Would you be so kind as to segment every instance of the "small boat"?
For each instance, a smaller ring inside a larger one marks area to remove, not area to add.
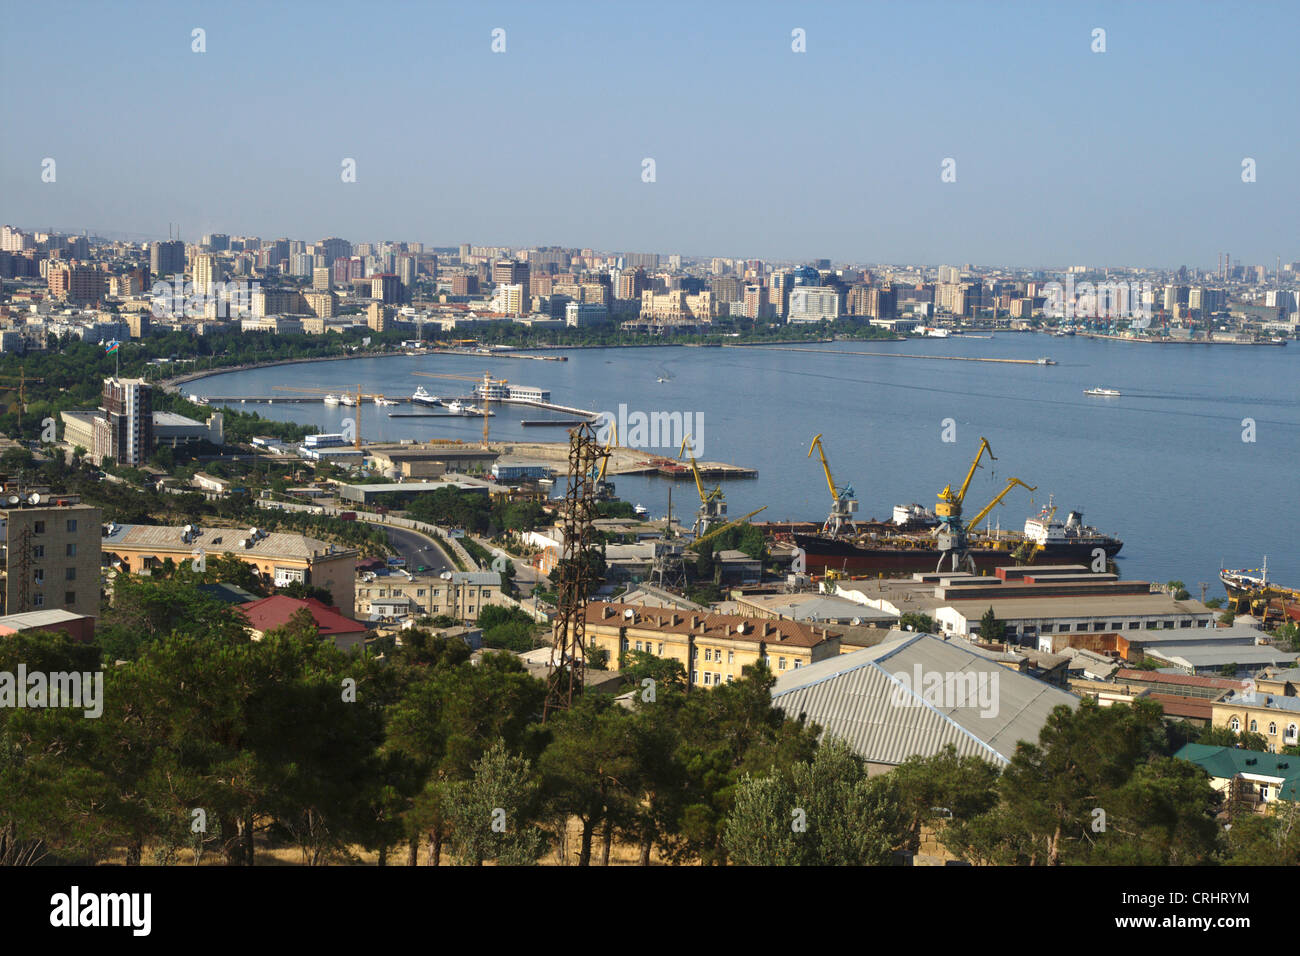
[[[330,406],[336,406],[340,404],[340,398],[332,394],[327,394],[323,400],[324,404]]]
[[[351,394],[344,394],[339,399],[339,404],[349,407],[354,407],[357,405],[357,401]]]
[[[1118,397],[1122,394],[1119,390],[1113,389],[1096,387],[1084,390],[1084,395],[1103,397]]]
[[[1036,360],[1037,365],[1053,365],[1058,364],[1050,358],[1046,357],[1041,357]]]
[[[396,406],[398,402],[380,395],[375,398],[375,404],[381,406]]]
[[[411,398],[412,403],[431,406],[440,406],[444,403],[436,396],[429,394],[423,386],[418,386]]]
[[[648,509],[639,503],[634,506],[634,512],[636,515],[644,517],[644,516],[648,515]]]
[[[465,406],[458,400],[453,400],[445,406],[450,414],[457,415],[467,414]]]

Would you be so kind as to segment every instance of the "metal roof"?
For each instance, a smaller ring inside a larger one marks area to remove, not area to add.
[[[913,755],[931,756],[952,743],[959,754],[975,756],[1000,764],[1008,763],[1020,740],[1035,742],[1050,712],[1059,705],[1078,707],[1078,699],[1058,688],[1003,667],[955,642],[926,634],[893,632],[891,638],[880,645],[826,660],[780,675],[772,691],[773,704],[794,718],[801,715],[823,727],[823,736],[842,738],[869,762],[897,765]],[[977,705],[955,706],[956,701],[930,700],[914,684],[935,674],[957,680],[984,681],[993,698],[986,709]]]

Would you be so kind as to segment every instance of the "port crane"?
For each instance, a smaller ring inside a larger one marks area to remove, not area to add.
[[[858,504],[851,484],[837,487],[827,460],[821,432],[813,438],[808,454],[809,459],[815,449],[819,454],[832,502],[831,510],[823,527],[823,532],[832,535],[839,535],[846,527],[852,531],[856,531],[856,525],[853,516],[858,510]]]
[[[491,414],[490,409],[491,394],[494,386],[503,386],[507,384],[506,380],[496,380],[492,379],[489,372],[485,371],[482,377],[445,373],[415,372],[411,374],[418,376],[469,382],[473,382],[482,386],[483,416],[483,431],[482,446],[484,450],[489,449],[489,426]]]
[[[975,472],[979,467],[985,452],[991,461],[997,461],[986,438],[981,437],[979,449],[958,491],[953,493],[951,483],[939,492],[935,512],[940,522],[934,533],[941,556],[935,570],[940,571],[951,558],[951,569],[955,571],[965,562],[974,573],[975,562],[968,552],[966,530],[962,517],[962,506]]]
[[[359,383],[355,388],[355,406],[358,410],[355,418],[354,441],[354,448],[359,451],[362,449],[362,436],[360,407],[363,399],[368,398],[373,400],[384,396],[373,393],[362,393],[362,387]],[[335,394],[335,391],[322,388],[299,386],[273,386],[273,390],[289,392],[327,395]]]
[[[1031,492],[1036,491],[1036,486],[1031,486],[1017,478],[1011,477],[1004,489],[978,513],[971,520],[968,527],[972,530],[977,529],[980,523],[1002,500],[1017,485],[1026,489]]]
[[[690,546],[692,550],[697,550],[699,546],[712,540],[727,531],[746,522],[755,515],[766,509],[765,505],[746,514],[739,518],[715,528],[694,541]]]
[[[706,492],[697,463],[692,453],[688,452],[688,447],[693,437],[687,434],[683,440],[679,454],[679,458],[685,454],[689,459],[698,494],[701,502],[691,534],[698,536],[704,535],[726,515],[725,497],[720,485]]]
[[[615,490],[614,483],[606,481],[606,473],[614,448],[620,447],[616,420],[611,422],[611,432],[604,449],[598,451],[600,462],[598,471],[594,477],[593,494],[599,499],[610,499],[614,494]]]

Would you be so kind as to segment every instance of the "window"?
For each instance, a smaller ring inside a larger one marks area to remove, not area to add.
[[[642,641],[637,641],[635,647],[636,651],[641,652],[643,649],[642,645]]]
[[[76,567],[69,567],[65,569],[65,581],[72,581],[76,580]]]
[[[801,661],[797,659],[793,662],[794,669],[799,669],[801,666]]]
[[[621,640],[621,650],[626,652],[629,648],[629,642],[628,638],[624,637]]]
[[[1179,628],[1189,628],[1193,626],[1193,621],[1189,619],[1186,619],[1179,622]]]
[[[37,593],[32,596],[33,607],[44,607],[44,598],[42,593]]]
[[[1292,723],[1287,726],[1285,737],[1285,742],[1292,743],[1296,742],[1297,737],[1300,730],[1296,723]]]
[[[1141,625],[1140,621],[1130,621],[1128,625],[1128,629],[1135,630],[1140,629]]]
[[[712,661],[712,648],[705,648],[705,661]]]
[[[36,545],[32,547],[33,558],[44,558],[44,545]]]
[[[704,683],[706,686],[711,685],[712,681],[712,673],[705,671],[704,674]]]
[[[1239,733],[1241,727],[1239,719],[1237,717],[1233,717],[1230,722],[1229,726],[1234,733]]]
[[[68,605],[72,605],[76,603],[76,596],[74,591],[67,591],[65,595],[64,603]]]
[[[34,534],[41,534],[45,533],[45,521],[39,521],[34,522]]]
[[[658,647],[657,654],[662,655],[664,651],[664,646],[663,642],[659,642]]]
[[[781,656],[778,660],[778,670],[786,670],[786,658]]]
[[[427,589],[421,588],[417,589],[417,597],[424,597]]]
[[[33,582],[39,584],[44,582],[44,569],[35,569],[33,573]]]
[[[1110,629],[1116,631],[1121,630],[1123,626],[1122,622],[1111,622]]]
[[[437,614],[440,610],[440,606],[435,604],[431,606],[431,612]],[[624,643],[626,644],[626,640]]]
[[[1106,626],[1105,622],[1095,622],[1093,625],[1093,630],[1098,632],[1106,630]]]
[[[727,663],[731,664],[734,663],[734,651],[729,649],[728,654],[728,658]]]
[[[692,670],[692,683],[699,683],[699,670]]]
[[[1258,732],[1258,725],[1256,720],[1251,719],[1249,723],[1249,728],[1251,732]]]
[[[731,684],[734,680],[734,676],[732,675],[727,675],[726,682]]]
[[[1163,629],[1172,629],[1175,627],[1175,623],[1171,620],[1162,622]]]
[[[68,533],[75,533],[77,530],[77,519],[68,519],[66,525],[66,529]]]
[[[1268,726],[1268,735],[1276,735],[1277,731],[1277,726],[1275,722],[1271,722]]]

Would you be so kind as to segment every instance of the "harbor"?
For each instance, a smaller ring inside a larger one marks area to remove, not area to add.
[[[1254,522],[1248,549],[1238,554],[1221,543],[1240,539],[1240,519],[1231,508],[1209,511],[1193,523],[1176,520],[1169,503],[1210,494],[1231,502],[1244,455],[1250,456],[1253,494],[1265,501],[1287,501],[1300,447],[1299,355],[1294,349],[1140,350],[1082,336],[1051,338],[1055,367],[1037,370],[1045,339],[1032,335],[999,336],[990,340],[926,339],[873,346],[873,350],[952,357],[1024,359],[1019,363],[947,362],[941,366],[864,355],[850,342],[789,350],[767,347],[688,349],[673,346],[573,349],[568,362],[532,364],[523,382],[550,393],[548,404],[582,410],[566,412],[518,405],[519,416],[492,402],[491,444],[506,454],[560,464],[565,425],[522,425],[521,420],[574,422],[599,410],[679,411],[702,415],[700,464],[708,482],[724,484],[732,514],[767,505],[763,518],[775,522],[823,522],[823,491],[809,481],[808,443],[818,431],[833,452],[837,478],[854,485],[865,520],[889,521],[895,503],[924,501],[966,466],[978,435],[987,434],[1000,460],[977,472],[971,496],[994,497],[1009,473],[1043,489],[1011,498],[989,515],[993,527],[1018,528],[1047,502],[1047,493],[1126,542],[1116,559],[1125,577],[1214,582],[1221,567],[1244,567],[1266,555],[1278,580],[1300,581],[1300,557],[1282,521]],[[186,383],[184,392],[263,400],[233,407],[338,433],[342,416],[357,416],[366,442],[482,442],[482,417],[388,417],[424,409],[364,406],[359,410],[325,406],[319,401],[284,401],[274,385],[326,386],[408,397],[423,379],[416,372],[479,372],[449,359],[398,355],[220,373]],[[638,450],[619,450],[609,466],[620,497],[666,515],[670,487],[676,512],[683,507],[686,470],[677,436]],[[1259,442],[1243,446],[1241,421],[1248,416],[1259,422]],[[483,361],[494,375],[508,375],[519,363]],[[1094,397],[1083,393],[1098,386],[1119,391],[1123,397]],[[1214,389],[1224,379],[1237,383],[1228,401]],[[744,481],[710,470],[712,464],[733,466]],[[944,441],[944,421],[951,419],[955,442]],[[1003,472],[1003,459],[1025,472]]]

